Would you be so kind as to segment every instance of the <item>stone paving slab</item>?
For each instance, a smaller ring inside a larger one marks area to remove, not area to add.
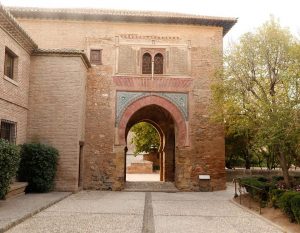
[[[50,207],[42,213],[46,216],[50,212],[55,212],[64,216],[64,212],[83,213],[88,213],[117,214],[138,214],[142,215],[144,211],[144,203],[145,193],[132,193],[130,194],[118,192],[109,192],[89,191],[85,191],[73,195],[70,197]],[[91,199],[88,198],[91,197]]]
[[[70,200],[90,200],[90,201],[103,199],[116,200],[140,200],[144,201],[145,195],[145,193],[141,192],[116,192],[98,191],[86,191],[82,192],[74,194],[67,199]]]
[[[55,203],[63,199],[72,193],[66,192],[50,192],[52,193],[36,194],[27,194],[23,196],[16,197],[8,200],[0,200],[0,232],[3,232],[9,228],[21,222],[25,219],[37,213]]]
[[[31,218],[9,230],[8,233],[35,233],[39,232],[56,233],[60,232],[64,233],[72,232],[131,233],[139,232],[144,233],[183,233],[187,232],[192,233],[217,232],[236,233],[240,232],[247,233],[273,233],[284,232],[273,224],[264,220],[263,218],[250,212],[231,201],[234,193],[233,186],[229,186],[226,191],[222,191],[210,193],[201,193],[181,192],[177,193],[139,192],[123,192],[85,191],[75,194],[48,208]]]
[[[245,211],[240,211],[240,207],[236,206],[229,202],[222,201],[213,201],[215,202],[204,200],[206,201],[197,201],[152,201],[154,215],[172,216],[231,216],[239,216],[248,217],[252,215]]]
[[[186,232],[193,233],[238,233],[242,232],[247,233],[278,233],[282,232],[273,226],[267,224],[262,220],[258,218],[252,217],[248,217],[244,218],[240,217],[210,217],[188,216],[155,216],[155,233],[182,233]]]
[[[48,210],[43,213],[47,214],[47,212],[55,212],[62,213],[66,212],[83,213],[113,213],[118,214],[116,213],[125,214],[143,214],[144,208],[144,202],[140,200],[110,200],[104,199],[106,200],[98,200],[97,202],[93,202],[86,200],[79,200],[73,201],[71,200],[63,201],[47,209]]]
[[[103,233],[125,233],[123,232],[139,233],[142,231],[143,215],[128,215],[106,214],[74,214],[68,215],[61,216],[63,215],[51,216],[45,216],[37,215],[23,223],[11,229],[6,233],[24,233],[28,232],[33,233],[51,232],[72,233],[83,233],[81,232],[90,233],[100,232]]]
[[[209,201],[213,200],[218,201],[222,201],[232,199],[233,195],[231,191],[228,195],[225,191],[218,191],[216,192],[204,192],[199,195],[199,192],[186,192],[168,193],[166,196],[166,193],[162,193],[158,192],[152,193],[152,200],[155,201],[205,201]]]

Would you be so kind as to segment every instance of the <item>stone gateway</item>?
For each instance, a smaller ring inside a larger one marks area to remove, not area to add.
[[[214,75],[222,66],[222,45],[223,37],[236,22],[236,18],[207,17],[174,13],[125,11],[92,9],[52,9],[30,8],[6,8],[2,6],[0,17],[1,57],[0,100],[1,138],[4,125],[12,142],[20,143],[36,141],[52,145],[59,150],[60,156],[56,182],[56,190],[67,191],[76,191],[80,189],[123,190],[125,185],[125,158],[128,132],[132,126],[139,122],[148,122],[156,128],[160,135],[161,181],[172,181],[179,190],[193,191],[225,189],[226,178],[225,173],[224,138],[223,126],[214,124],[210,119],[209,107],[211,99],[210,86]],[[199,175],[209,175],[209,181],[199,179]]]

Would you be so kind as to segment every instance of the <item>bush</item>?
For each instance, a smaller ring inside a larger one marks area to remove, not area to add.
[[[2,139],[0,139],[0,199],[3,199],[7,193],[9,189],[10,181],[11,183],[12,178],[16,176],[16,173],[19,166],[20,158],[19,148],[15,145],[10,144],[9,142]]]
[[[275,176],[272,176],[272,180],[275,182],[282,181],[284,180],[284,177],[282,176],[277,176],[279,175]]]
[[[268,199],[268,193],[273,187],[273,185],[271,183],[265,182],[266,179],[261,177],[249,177],[245,178],[241,178],[240,180],[240,184],[245,187],[247,191],[252,198],[257,199],[261,201],[266,202]],[[259,189],[263,191],[256,190]],[[263,180],[265,180],[264,181],[260,181]]]
[[[22,145],[21,152],[21,158],[20,167],[19,171],[18,176],[21,181],[27,181],[29,184],[26,191],[31,192],[47,192],[51,190],[54,186],[54,180],[57,168],[57,162],[59,154],[57,150],[53,147],[37,143],[33,143],[31,144],[26,144]]]
[[[258,179],[257,180],[261,182],[268,182],[269,181],[266,177],[260,176],[256,178]]]
[[[297,195],[293,197],[291,201],[291,206],[292,212],[294,216],[294,217],[298,224],[300,224],[300,195]]]
[[[272,207],[277,208],[279,208],[279,199],[285,192],[285,190],[278,189],[274,189],[270,191],[270,201],[272,205]]]
[[[296,196],[300,196],[300,193],[293,191],[286,191],[279,199],[279,206],[284,213],[286,213],[289,218],[291,222],[295,221],[295,217],[292,210],[291,203],[292,198],[294,198]]]

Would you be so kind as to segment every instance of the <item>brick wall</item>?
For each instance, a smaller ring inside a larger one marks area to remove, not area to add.
[[[62,56],[49,54],[49,56],[32,56],[31,61],[31,72],[29,102],[28,133],[28,141],[37,141],[51,145],[58,149],[60,154],[58,170],[56,178],[56,189],[61,190],[76,191],[78,187],[79,148],[79,141],[84,141],[84,134],[85,96],[86,74],[86,68],[80,57]]]
[[[138,23],[94,22],[55,20],[19,19],[19,21],[41,48],[73,48],[85,50],[88,56],[90,48],[103,48],[103,66],[93,66],[88,73],[85,135],[84,182],[84,188],[121,190],[124,182],[124,145],[118,145],[117,130],[114,125],[115,111],[115,101],[116,90],[137,91],[149,91],[148,86],[143,84],[145,79],[138,76],[124,82],[119,82],[117,86],[112,80],[117,71],[118,43],[129,44],[135,48],[139,46],[156,46],[161,48],[165,45],[174,48],[180,49],[183,43],[188,50],[184,53],[187,57],[187,65],[175,72],[185,76],[173,75],[167,77],[176,79],[189,78],[191,83],[191,87],[165,86],[159,85],[159,91],[177,92],[184,91],[189,95],[189,120],[180,124],[187,124],[189,145],[176,147],[175,154],[175,185],[182,190],[199,190],[198,174],[211,174],[211,185],[214,190],[225,188],[225,179],[224,142],[223,128],[211,122],[209,118],[209,107],[211,99],[210,89],[211,79],[217,70],[222,64],[222,28],[187,25],[152,24]],[[74,179],[78,163],[70,154],[79,154],[71,142],[73,149],[68,152],[70,157],[64,162],[69,166],[66,174],[59,173],[59,179],[70,180]],[[121,34],[136,34],[140,35],[169,36],[179,39],[173,40],[156,40],[154,44],[152,40],[142,39],[124,39],[117,42],[115,37]],[[35,100],[32,110],[44,112],[45,107],[55,108],[55,104],[50,101],[42,102],[43,98]],[[70,127],[54,130],[52,134],[53,140],[64,140],[64,132],[76,126],[70,120]],[[36,119],[40,126],[30,131],[47,130],[53,130],[51,123],[45,125],[45,121]],[[61,117],[68,116],[72,119],[69,109],[61,107]],[[49,73],[45,80],[51,84],[52,71],[56,75],[55,70],[45,68]],[[66,88],[66,81],[59,79],[55,88]],[[44,68],[41,60],[39,67],[39,75],[34,75],[36,80]],[[39,85],[33,81],[32,99],[36,98],[34,88]],[[123,67],[130,66],[130,60],[122,59],[124,62]],[[175,138],[180,138],[180,132],[176,131]],[[60,69],[67,69],[69,66],[61,66]],[[128,85],[128,81],[133,81],[132,86]],[[59,97],[58,107],[63,97]],[[73,130],[68,138],[73,138]],[[52,116],[59,118],[60,114]],[[64,95],[68,93],[67,88]],[[62,148],[64,143],[60,142]],[[142,79],[141,83],[138,79]]]
[[[29,73],[30,63],[30,56],[13,38],[0,28],[0,120],[3,119],[12,121],[17,123],[17,128],[16,143],[21,144],[26,142],[27,119],[28,103]],[[18,58],[15,58],[14,75],[14,81],[4,76],[4,69],[5,49],[6,47],[10,49]]]

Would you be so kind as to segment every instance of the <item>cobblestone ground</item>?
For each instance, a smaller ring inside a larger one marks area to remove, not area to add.
[[[176,193],[148,192],[117,192],[85,191],[75,194],[52,206],[13,228],[8,231],[10,233],[20,233],[55,232],[72,233],[77,232],[126,233],[133,233],[137,232],[146,233],[181,233],[186,232],[193,233],[208,232],[221,233],[219,232],[234,233],[241,232],[246,233],[250,232],[261,233],[273,233],[282,232],[276,227],[259,217],[250,213],[231,202],[233,194],[232,186],[226,191],[222,191],[210,193],[188,193],[180,192]]]

